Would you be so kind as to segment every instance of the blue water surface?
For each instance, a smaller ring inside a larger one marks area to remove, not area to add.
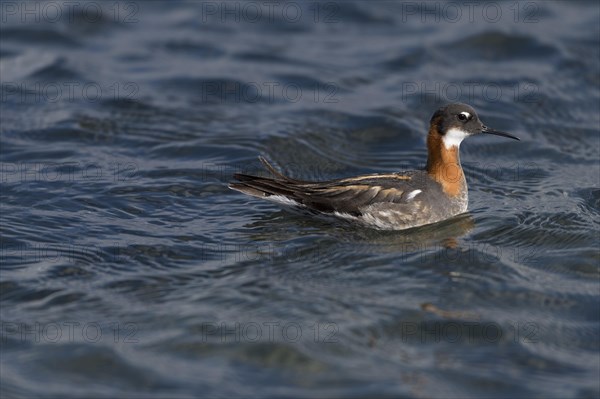
[[[0,190],[1,397],[120,398],[215,397],[596,398],[600,396],[600,286],[599,282],[600,172],[600,13],[599,2],[403,2],[399,1],[289,2],[238,1],[0,2]],[[259,153],[273,161],[282,171],[300,179],[322,179],[423,168],[426,158],[425,141],[429,118],[438,106],[455,100],[472,104],[487,125],[520,136],[521,143],[496,137],[475,137],[462,144],[461,155],[470,188],[469,212],[443,223],[403,232],[382,232],[290,211],[227,189],[234,172],[260,173]]]

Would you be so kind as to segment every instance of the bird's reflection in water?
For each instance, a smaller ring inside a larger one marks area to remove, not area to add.
[[[461,250],[460,238],[466,235],[474,228],[475,224],[473,217],[468,213],[463,214],[442,222],[415,228],[398,231],[384,231],[358,226],[337,218],[309,214],[305,212],[296,211],[291,208],[263,215],[259,220],[246,224],[241,232],[241,241],[256,245],[267,244],[286,246],[287,243],[305,239],[318,239],[316,243],[320,249],[329,252],[337,250],[344,251],[347,256],[349,251],[356,256],[363,254],[401,254],[403,258],[413,256],[424,256],[434,250]]]

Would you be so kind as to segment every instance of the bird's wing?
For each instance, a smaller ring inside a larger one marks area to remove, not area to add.
[[[420,191],[412,184],[410,174],[382,174],[380,175],[369,175],[318,183],[304,184],[294,191],[294,196],[299,199],[301,203],[308,207],[319,211],[344,213],[358,216],[365,207],[379,203],[392,203],[399,204],[411,202]]]
[[[409,203],[421,192],[413,173],[399,174],[401,173],[367,175],[321,182],[314,182],[302,181],[289,178],[278,172],[265,160],[261,158],[262,162],[275,178],[270,178],[240,174],[234,176],[240,182],[230,183],[230,188],[257,197],[267,199],[277,199],[281,202],[290,201],[321,212],[336,212],[354,215],[359,215],[364,207],[379,203]]]

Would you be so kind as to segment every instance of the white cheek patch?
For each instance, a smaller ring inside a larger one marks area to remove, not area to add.
[[[458,129],[453,128],[447,131],[442,140],[447,150],[453,147],[459,147],[461,142],[469,135],[465,131]]]

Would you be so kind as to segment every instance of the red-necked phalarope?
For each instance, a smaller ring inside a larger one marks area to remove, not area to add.
[[[466,104],[454,103],[439,109],[432,116],[427,140],[428,156],[425,170],[380,174],[374,174],[319,182],[298,180],[285,176],[277,171],[263,158],[258,157],[274,178],[270,178],[241,174],[233,175],[240,182],[230,183],[230,188],[252,196],[284,204],[307,208],[313,211],[329,214],[379,229],[399,230],[438,222],[465,212],[468,204],[468,189],[459,158],[459,146],[464,138],[481,133],[497,135],[519,140],[516,136],[488,128],[480,121],[474,109]]]

